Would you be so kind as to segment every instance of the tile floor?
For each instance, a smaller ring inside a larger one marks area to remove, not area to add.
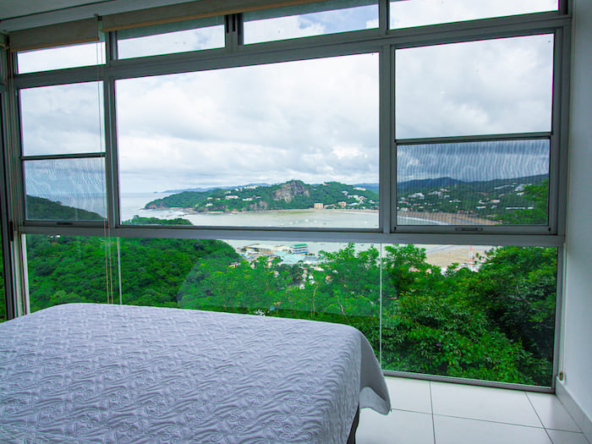
[[[554,395],[415,380],[389,377],[387,383],[391,399],[391,413],[386,417],[368,409],[362,410],[356,440],[358,444],[590,444],[558,399]]]

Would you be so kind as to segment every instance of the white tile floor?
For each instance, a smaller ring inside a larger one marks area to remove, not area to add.
[[[558,399],[554,395],[415,380],[389,377],[387,381],[393,409],[387,417],[366,409],[362,410],[356,440],[358,444],[590,444]]]

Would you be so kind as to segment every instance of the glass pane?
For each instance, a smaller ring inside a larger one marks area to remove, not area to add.
[[[209,49],[225,47],[225,33],[223,21],[223,17],[216,17],[211,19],[190,21],[163,25],[147,28],[125,30],[117,32],[118,58],[122,59],[175,53]]]
[[[268,242],[206,240],[78,237],[26,235],[27,267],[32,311],[60,304],[79,302],[110,303],[222,311],[343,323],[359,328],[370,341],[385,370],[544,386],[550,386],[552,381],[557,267],[557,249],[538,247],[497,247],[462,245],[401,245],[375,246],[367,244]]]
[[[553,81],[553,35],[532,36],[396,50],[396,139],[473,135],[542,132],[551,130],[551,121]]]
[[[20,90],[22,122],[22,133],[23,155],[30,155],[67,154],[78,153],[95,153],[104,151],[103,87],[101,82],[84,83],[43,87]]]
[[[245,13],[243,16],[244,20],[244,43],[249,44],[295,38],[329,34],[374,28],[378,28],[378,6],[376,1],[360,0],[325,2],[294,7],[278,8],[262,11]]]
[[[26,73],[51,70],[77,67],[97,65],[105,63],[105,46],[104,42],[92,43],[68,46],[19,52],[17,53],[18,73]]]
[[[26,194],[26,215],[28,220],[46,220],[87,221],[102,220],[106,218],[105,162],[103,158],[89,158],[85,159],[65,159],[24,161],[25,190]]]
[[[377,228],[378,222],[378,54],[352,56],[118,81],[117,90],[118,139],[122,221],[130,220],[134,215],[164,219],[184,217],[194,225],[217,226],[256,226]]]
[[[114,302],[112,289],[117,286],[115,270],[110,268],[115,263],[117,251],[115,241],[107,238],[97,237],[83,237],[52,235],[26,235],[26,262],[29,290],[29,301],[32,312],[53,306],[70,303],[119,303],[118,297]]]
[[[542,386],[552,386],[557,272],[557,249],[538,247],[487,247],[431,245],[396,245],[384,247],[382,327],[382,369],[406,372]]]
[[[399,0],[390,2],[390,28],[394,29],[436,24],[513,15],[558,10],[558,0],[489,0],[485,1],[463,0]]]
[[[548,224],[548,187],[550,144],[548,140],[533,140],[529,141],[507,141],[397,146],[397,224],[402,225],[451,225]]]

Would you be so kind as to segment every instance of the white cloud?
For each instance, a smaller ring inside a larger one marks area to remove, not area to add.
[[[378,61],[376,54],[231,69],[153,78],[120,81],[117,85],[120,164],[123,191],[140,191],[134,183],[140,171],[149,171],[151,191],[182,187],[171,184],[172,180],[194,187],[266,181],[276,183],[293,178],[316,183],[331,180],[376,182],[378,167]],[[335,147],[347,147],[355,156],[336,155]]]
[[[543,35],[398,50],[396,56],[396,66],[397,138],[436,137],[524,132],[550,131],[552,94],[553,40],[551,36]]]
[[[102,84],[97,82],[90,83],[43,87],[21,90],[20,95],[21,101],[23,144],[23,151],[25,155],[87,153],[104,151],[102,98],[103,94]]]
[[[498,17],[528,13],[557,10],[557,0],[495,0],[487,1],[465,0],[417,0],[407,1],[399,0],[390,2],[391,7],[390,12],[391,21],[390,25],[392,29],[470,20],[474,19]]]
[[[312,36],[317,35],[321,35],[325,33],[325,27],[322,23],[318,23],[307,20],[298,15],[270,19],[244,22],[245,44],[250,44],[254,43]]]
[[[105,52],[105,46],[102,41],[97,43],[92,43],[29,51],[21,52],[17,52],[18,68],[19,73],[25,73],[57,69],[103,64],[105,60],[104,56]]]
[[[219,48],[224,46],[224,25],[219,25],[189,30],[179,31],[149,36],[135,38],[123,39],[118,42],[118,54],[120,58],[140,57],[164,54]]]

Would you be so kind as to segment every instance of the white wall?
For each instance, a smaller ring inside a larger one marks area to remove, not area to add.
[[[563,369],[565,373],[565,388],[587,417],[592,419],[592,0],[574,0],[574,29],[572,78],[569,180],[567,223],[566,265]]]

